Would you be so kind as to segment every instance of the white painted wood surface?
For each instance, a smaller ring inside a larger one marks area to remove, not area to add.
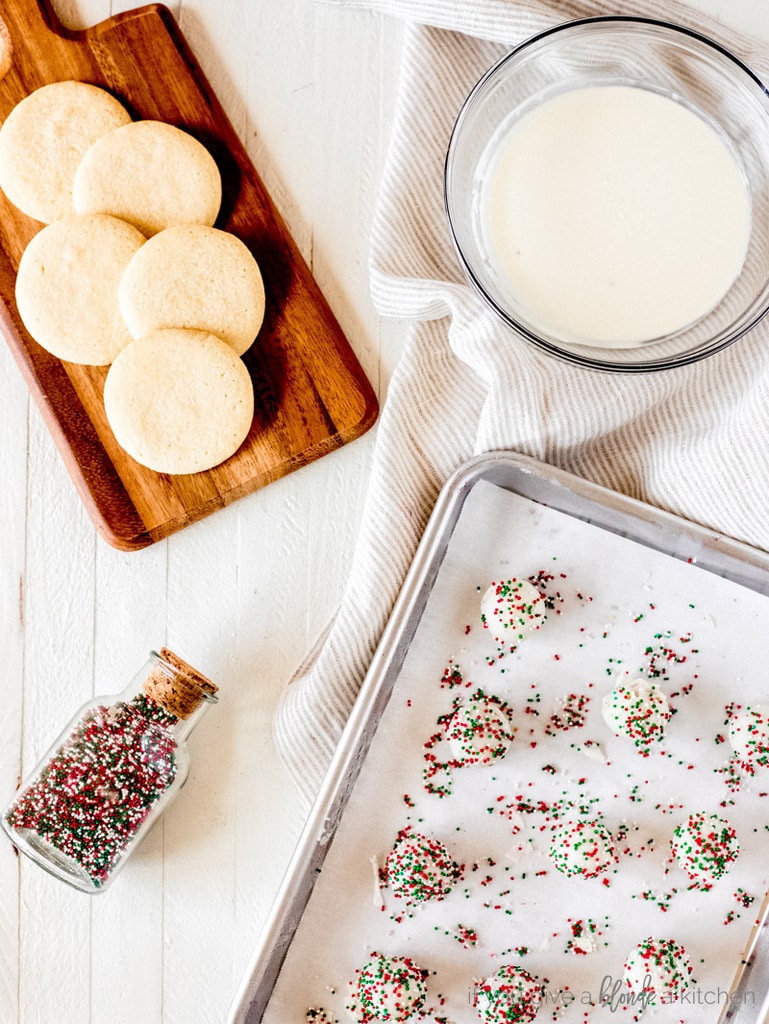
[[[219,682],[222,700],[192,735],[192,777],[177,801],[107,893],[93,898],[79,894],[18,857],[0,837],[0,1024],[216,1024],[223,1021],[302,825],[304,809],[271,744],[271,721],[280,692],[332,612],[344,585],[362,509],[375,433],[140,553],[118,553],[96,536],[8,350],[0,343],[0,801],[3,805],[72,713],[91,695],[121,687],[151,649],[165,643]],[[402,324],[381,322],[371,306],[366,273],[369,230],[391,121],[403,27],[390,19],[304,0],[177,0],[171,7],[382,399],[402,339]],[[769,10],[765,0],[700,0],[694,5],[769,42]],[[57,0],[58,14],[70,28],[85,27],[133,5],[115,0]]]

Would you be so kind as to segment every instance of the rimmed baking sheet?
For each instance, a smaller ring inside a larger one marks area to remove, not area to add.
[[[333,1020],[348,1020],[349,986],[370,950],[410,956],[429,972],[426,1019],[468,1024],[479,1019],[474,1004],[477,982],[507,963],[518,963],[544,983],[546,1001],[537,1020],[602,1021],[633,1018],[638,1012],[620,999],[623,961],[635,943],[651,935],[684,943],[693,965],[688,1001],[654,1010],[657,1021],[760,1021],[765,990],[758,936],[769,870],[766,860],[769,781],[731,771],[725,726],[732,704],[769,698],[765,667],[769,653],[769,559],[761,553],[522,457],[495,453],[472,461],[448,484],[439,501],[231,1013],[231,1023],[304,1021],[310,1008]],[[479,689],[509,704],[518,733],[504,761],[434,774],[427,753],[441,757],[441,725],[455,704]],[[374,880],[400,828],[409,827],[441,838],[464,868],[462,879],[445,901],[409,907]],[[600,716],[600,700],[620,674],[657,679],[676,710],[664,741],[648,758],[609,732]],[[722,814],[737,829],[742,851],[730,873],[709,892],[696,891],[668,854],[671,830],[694,809]],[[479,599],[489,581],[510,576],[537,576],[553,604],[546,626],[513,653],[501,651],[479,621]],[[567,818],[600,816],[614,834],[621,859],[606,879],[568,879],[556,872],[546,853],[552,826]]]

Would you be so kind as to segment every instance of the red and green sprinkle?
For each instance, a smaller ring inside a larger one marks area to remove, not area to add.
[[[87,874],[95,888],[104,885],[142,823],[177,775],[176,741],[170,729],[178,720],[143,694],[128,702],[98,706],[87,711],[38,775],[9,808],[5,819],[13,829],[32,832],[70,859]]]

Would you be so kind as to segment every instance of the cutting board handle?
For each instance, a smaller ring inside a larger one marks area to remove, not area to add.
[[[4,21],[17,48],[24,48],[24,43],[30,41],[39,47],[40,40],[47,32],[61,40],[78,40],[117,26],[121,22],[128,21],[153,8],[162,15],[168,13],[165,3],[151,3],[107,18],[97,24],[80,30],[70,29],[63,25],[54,9],[53,0],[2,0],[2,7],[0,11],[0,27]]]
[[[50,0],[2,0],[2,9],[0,13],[0,82],[13,69],[17,74],[13,76],[9,94],[17,101],[30,89],[23,84],[29,76],[31,84],[36,77],[36,67],[45,63],[45,56],[49,49],[68,46],[68,40],[80,34],[66,29],[59,20]]]
[[[22,35],[26,36],[28,31],[32,29],[33,37],[39,33],[42,25],[56,35],[66,35],[67,31],[61,24],[50,0],[3,0],[0,18],[4,21],[8,29],[15,38],[19,36],[18,28],[24,28]]]
[[[56,34],[62,34],[63,27],[57,15],[50,0],[35,0],[25,5],[23,0],[4,0],[4,6],[9,10],[17,9],[22,6],[28,7],[30,19],[38,17],[42,19],[45,25]]]
[[[12,74],[0,85],[8,87],[4,97],[15,102],[50,79],[47,70],[52,64],[59,69],[54,79],[66,77],[91,81],[95,65],[102,71],[97,77],[109,79],[109,45],[104,40],[117,32],[118,46],[121,41],[121,27],[137,21],[141,26],[139,35],[150,19],[156,19],[169,31],[173,30],[173,18],[167,6],[161,3],[150,3],[117,14],[82,29],[71,29],[62,24],[54,8],[53,0],[0,0],[0,80],[3,79],[2,57],[3,49],[8,53],[8,38],[10,42]],[[9,31],[3,47],[3,22]],[[101,67],[100,56],[107,52],[106,66]],[[109,83],[118,89],[121,83]]]

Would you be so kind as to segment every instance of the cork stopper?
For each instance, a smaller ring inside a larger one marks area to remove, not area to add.
[[[153,659],[153,665],[142,686],[144,694],[162,707],[170,714],[179,719],[186,719],[207,699],[214,699],[218,688],[213,682],[167,648],[163,647]]]

